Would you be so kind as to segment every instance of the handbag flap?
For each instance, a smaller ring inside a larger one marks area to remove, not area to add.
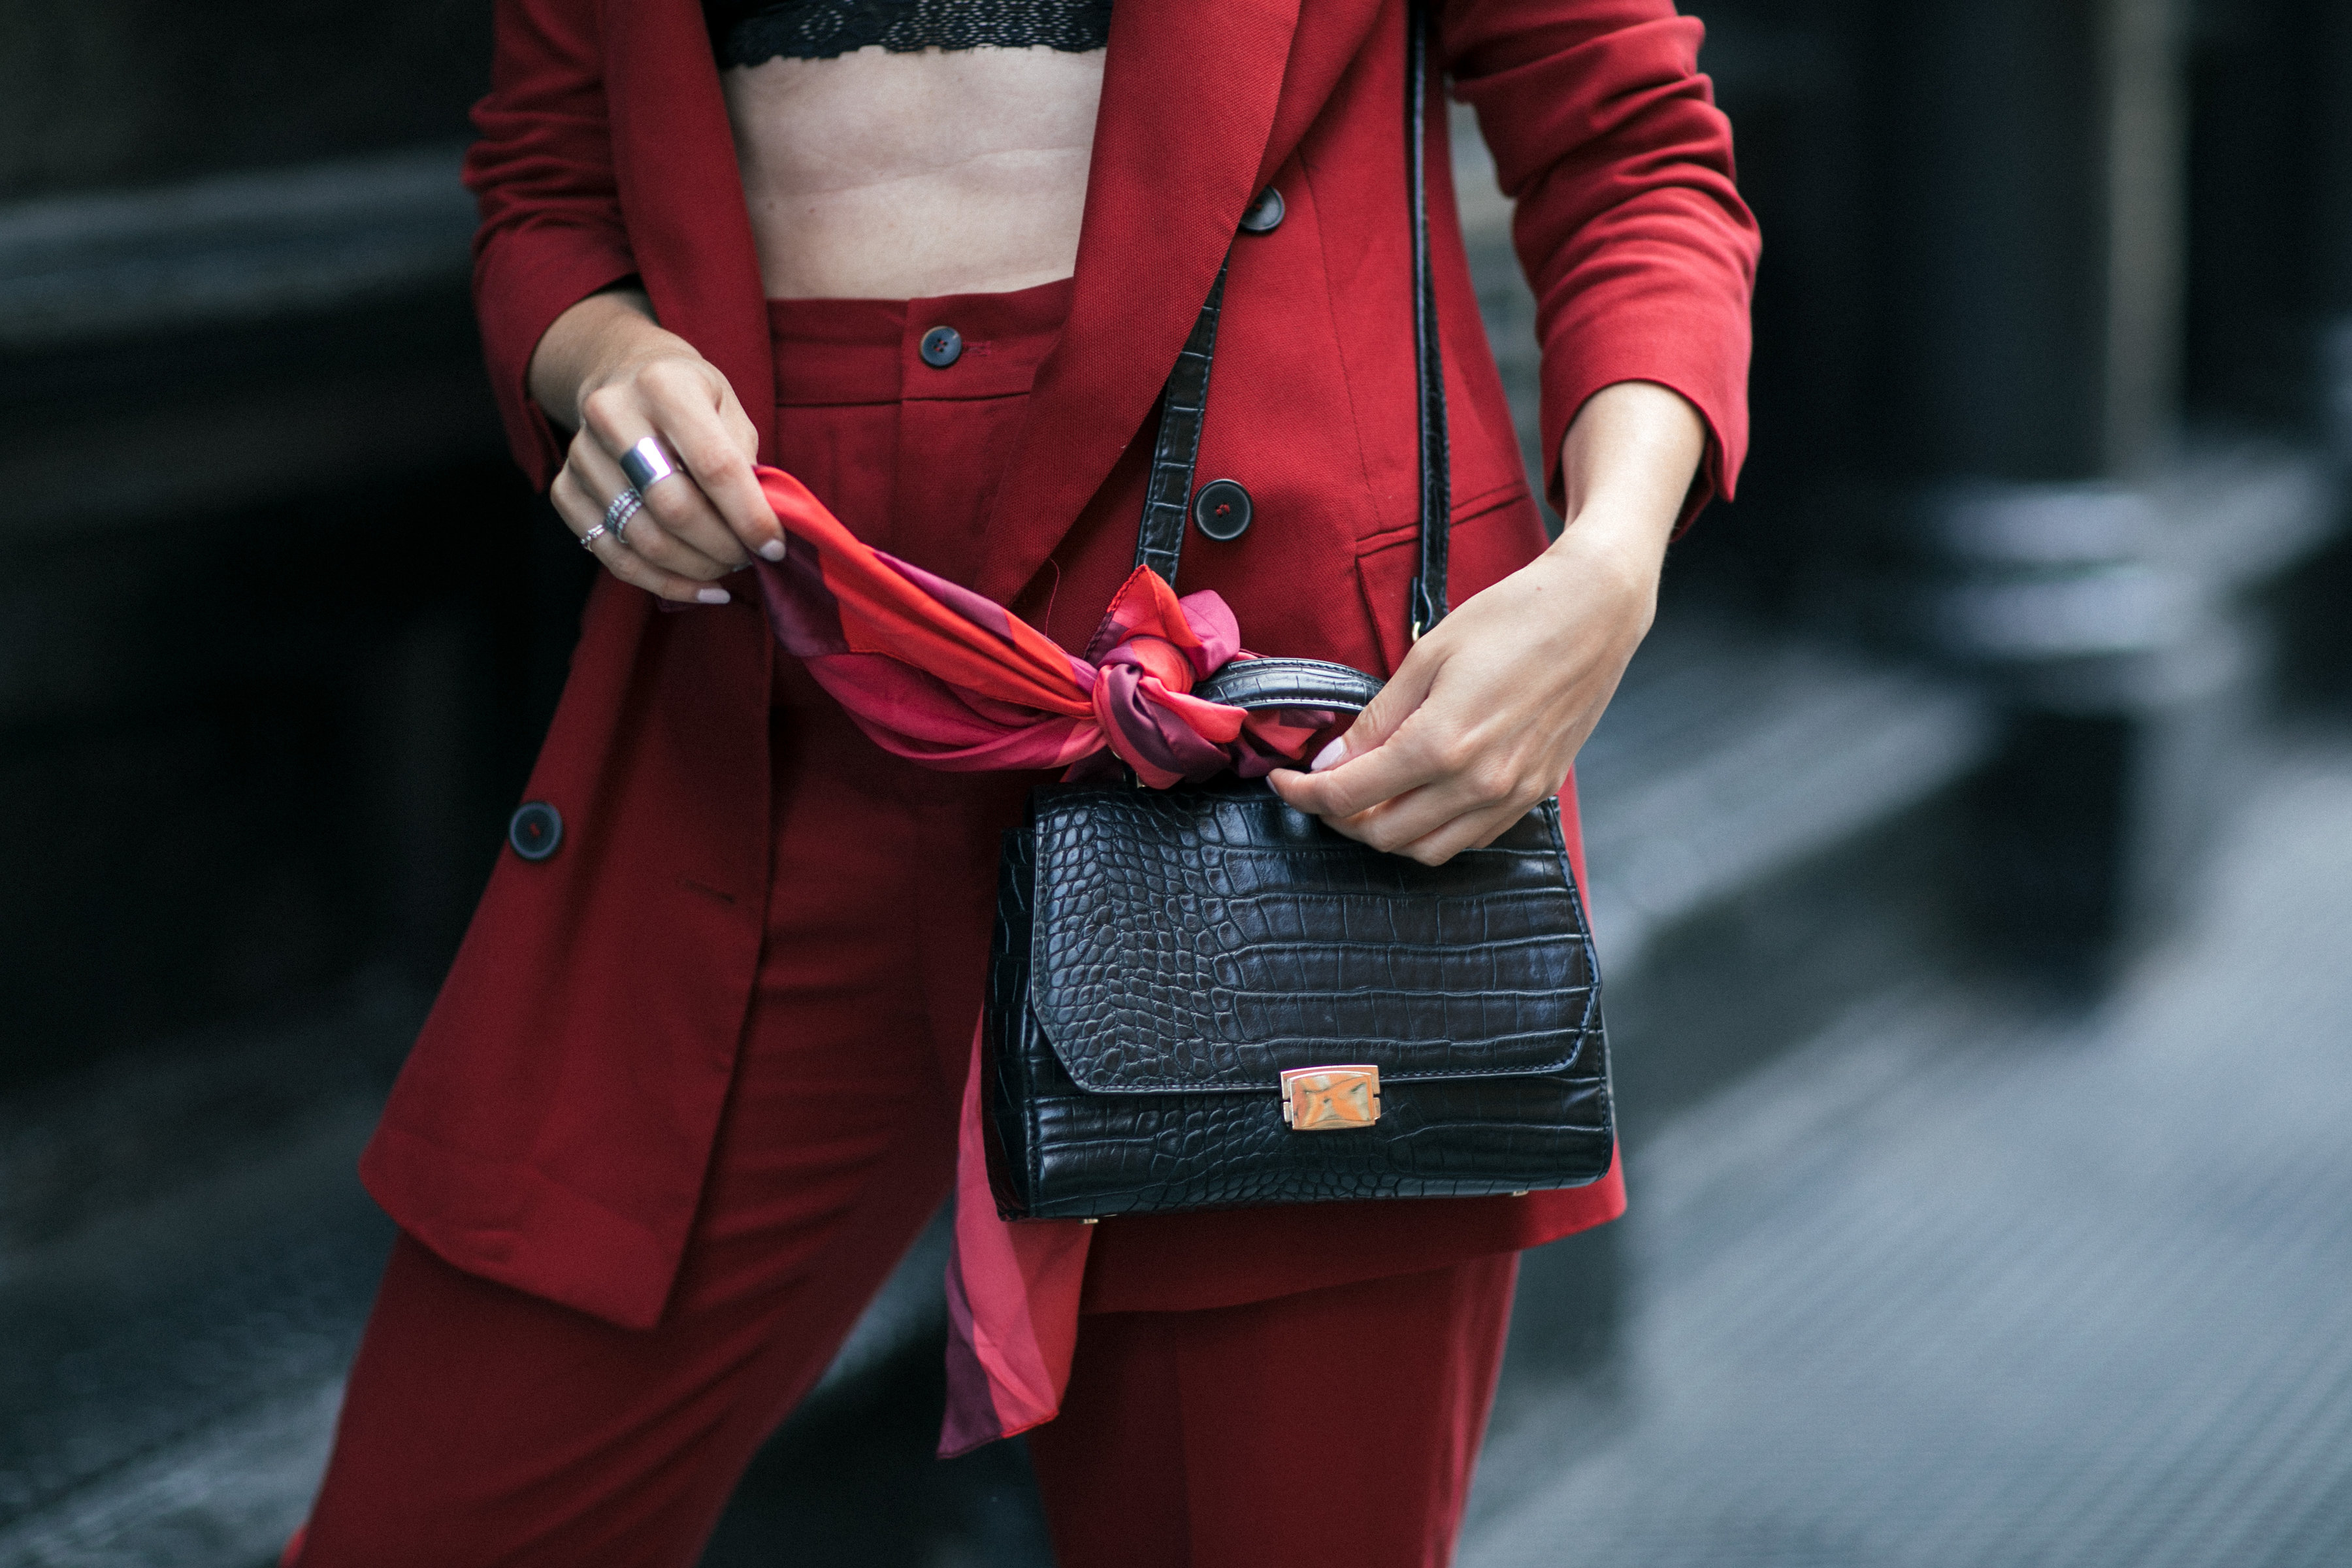
[[[1284,805],[1265,784],[1227,781],[1170,790],[1070,785],[1038,791],[1032,812],[1034,871],[1029,996],[1034,1018],[1069,1076],[1085,1090],[1102,1093],[1275,1090],[1285,1069],[1339,1064],[1377,1066],[1383,1082],[1564,1072],[1600,1034],[1599,986],[1590,936],[1566,861],[1556,801],[1547,800],[1492,845],[1434,868],[1367,848]]]

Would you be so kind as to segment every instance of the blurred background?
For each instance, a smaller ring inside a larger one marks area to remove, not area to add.
[[[1768,239],[1757,304],[1756,447],[1740,495],[1676,549],[1659,627],[1580,766],[1634,1212],[1530,1258],[1463,1560],[1485,1565],[2337,1564],[2352,1561],[2352,8],[2323,0],[1710,0],[1706,54]],[[488,871],[562,679],[589,564],[509,468],[484,387],[466,291],[471,208],[455,173],[489,47],[483,4],[0,0],[0,1565],[260,1565],[301,1516],[388,1235],[351,1164]],[[1040,1567],[1051,1562],[1017,1443],[938,1466],[938,1252],[927,1240],[744,1483],[706,1561]],[[1457,181],[1490,326],[1532,441],[1531,315],[1475,127],[1456,119]]]

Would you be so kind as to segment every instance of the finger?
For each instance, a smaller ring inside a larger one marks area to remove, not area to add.
[[[619,528],[617,542],[660,570],[677,575],[706,581],[723,576],[733,564],[718,559],[666,529],[661,519],[646,504]],[[613,499],[628,487],[625,476],[600,441],[584,434],[575,438],[570,467],[576,472],[585,494],[599,499],[600,519]],[[663,490],[692,482],[681,478],[656,488]]]
[[[1350,817],[1435,780],[1447,772],[1448,757],[1423,739],[1429,727],[1408,724],[1400,726],[1380,744],[1321,772],[1302,773],[1293,771],[1277,773],[1276,792],[1297,809],[1329,818]]]
[[[1467,813],[1489,810],[1496,803],[1465,788],[1457,778],[1447,776],[1406,791],[1353,816],[1324,818],[1328,825],[1382,851],[1400,853]]]
[[[667,571],[704,578],[719,576],[743,563],[745,558],[730,532],[698,496],[688,497],[697,488],[691,476],[682,469],[654,485],[654,496],[640,496],[644,505],[627,522],[623,542]],[[659,379],[659,366],[646,371],[636,380],[601,387],[582,401],[583,424],[569,455],[590,492],[610,500],[632,485],[617,462],[620,455],[650,435],[660,440],[644,380]],[[678,526],[698,519],[699,529]],[[653,526],[639,535],[639,524],[650,521]],[[707,571],[694,559],[697,555],[710,564]]]
[[[1464,850],[1486,846],[1523,817],[1531,803],[1483,801],[1465,806],[1459,797],[1449,801],[1444,790],[1434,787],[1415,791],[1353,817],[1324,820],[1335,831],[1384,852],[1396,854],[1430,865],[1440,865]]]
[[[1424,701],[1444,662],[1444,647],[1434,634],[1412,645],[1403,662],[1360,714],[1349,729],[1315,759],[1310,766],[1318,772],[1370,751],[1384,743]]]
[[[613,539],[608,533],[596,539],[588,548],[610,572],[623,581],[669,601],[715,605],[730,603],[732,596],[726,589],[657,569],[627,545]]]
[[[1515,758],[1487,753],[1461,768],[1452,769],[1433,783],[1385,803],[1371,813],[1367,840],[1400,853],[1412,853],[1412,847],[1433,835],[1443,835],[1451,823],[1475,821],[1495,825],[1494,831],[1516,820],[1559,787],[1547,766],[1526,755]],[[1454,844],[1448,853],[1464,847],[1467,839]]]
[[[737,547],[775,562],[787,552],[782,529],[760,488],[751,462],[757,449],[757,432],[730,389],[722,384],[716,405],[703,378],[686,372],[648,377],[655,415],[677,458]]]
[[[1507,804],[1458,816],[1426,834],[1392,851],[1428,866],[1443,865],[1460,853],[1491,844],[1526,815],[1526,806]]]
[[[729,603],[731,596],[726,590],[658,569],[627,546],[613,539],[609,531],[588,542],[588,549],[609,572],[625,582],[673,602],[715,605]],[[591,496],[568,465],[551,484],[549,496],[562,521],[576,538],[583,538],[602,521],[603,507]]]
[[[643,404],[639,415],[653,434],[635,437],[632,446],[650,437],[672,458],[671,471],[642,490],[646,505],[666,535],[676,538],[731,570],[746,565],[763,541],[744,542],[706,490],[706,476],[697,474],[698,463],[709,469],[713,447],[733,458],[756,494],[748,461],[730,438],[725,425],[711,404],[707,378],[689,368],[657,365],[645,372],[638,384]],[[626,436],[635,425],[624,419],[614,421],[619,436]],[[772,518],[762,505],[760,510],[773,529]]]
[[[1423,781],[1404,755],[1388,757],[1384,768],[1350,773],[1347,784],[1335,783],[1333,773],[1384,750],[1408,720],[1422,708],[1443,664],[1442,653],[1425,641],[1415,644],[1400,668],[1381,688],[1346,732],[1325,747],[1311,762],[1308,774],[1293,776],[1302,791],[1297,796],[1277,785],[1287,801],[1318,815],[1349,816]]]
[[[1424,710],[1386,744],[1347,766],[1318,776],[1280,772],[1271,776],[1277,793],[1297,808],[1320,816],[1329,825],[1378,848],[1404,853],[1415,843],[1462,817],[1521,813],[1555,788],[1547,768],[1521,754],[1477,746],[1465,735],[1442,735]],[[1393,767],[1402,767],[1401,776],[1414,781],[1357,810],[1339,809],[1352,805],[1352,778],[1371,778],[1360,793],[1380,794],[1391,781],[1380,775]],[[1335,809],[1316,810],[1327,802]]]
[[[640,518],[650,522],[664,536],[675,540],[732,572],[749,563],[751,556],[695,480],[682,466],[639,492],[645,507]]]
[[[1441,805],[1433,787],[1411,791],[1363,811],[1345,816],[1323,815],[1318,820],[1337,833],[1384,852],[1397,852],[1446,826],[1461,815],[1459,809]]]

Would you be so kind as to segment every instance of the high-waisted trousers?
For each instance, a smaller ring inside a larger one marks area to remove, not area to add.
[[[303,1568],[678,1568],[692,1563],[749,1458],[823,1373],[858,1313],[951,1189],[959,1100],[984,976],[998,841],[1035,777],[935,773],[888,756],[866,739],[791,658],[777,656],[773,868],[763,956],[701,1208],[664,1320],[651,1331],[629,1331],[455,1268],[404,1235],[397,1240],[350,1379],[334,1452],[298,1559]],[[1448,1561],[1499,1363],[1516,1260],[1507,1256],[1206,1310],[1105,1312],[1084,1319],[1064,1413],[1028,1438],[1061,1568],[1427,1568]],[[992,491],[1068,294],[1066,282],[1005,295],[772,304],[779,364],[776,452],[853,530],[901,556],[967,581]],[[962,353],[946,367],[922,358],[921,334],[942,322],[959,328]]]

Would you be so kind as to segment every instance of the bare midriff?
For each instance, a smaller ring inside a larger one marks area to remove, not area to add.
[[[1062,52],[1041,47],[893,54],[874,47],[829,59],[777,58],[722,72],[745,194],[768,297],[898,299],[1019,289],[1069,276],[1074,268],[1105,54]]]

